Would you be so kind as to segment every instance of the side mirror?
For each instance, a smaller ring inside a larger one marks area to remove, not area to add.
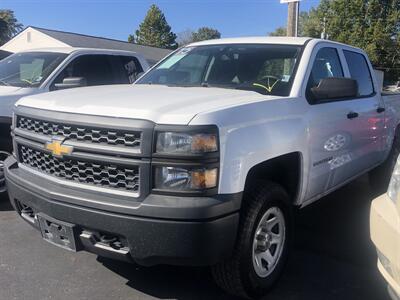
[[[62,83],[57,83],[55,84],[55,88],[58,90],[73,88],[82,87],[87,86],[87,82],[86,78],[82,77],[66,77],[68,78],[64,78]]]
[[[326,78],[321,80],[318,86],[311,88],[311,93],[313,97],[316,101],[335,99],[350,98],[356,98],[358,95],[358,85],[357,81],[352,79],[346,78]]]

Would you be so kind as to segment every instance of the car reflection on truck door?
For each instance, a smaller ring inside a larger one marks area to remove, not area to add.
[[[377,138],[383,134],[383,121],[377,112],[380,99],[374,96],[366,97],[365,78],[359,78],[354,72],[352,77],[358,81],[363,80],[360,92],[360,97],[353,99],[339,99],[315,102],[310,94],[311,87],[317,86],[321,79],[329,77],[350,77],[343,51],[333,48],[321,48],[316,56],[307,87],[307,98],[310,104],[309,117],[310,170],[309,174],[310,178],[307,193],[309,199],[321,194],[355,176],[361,172],[378,163],[381,157],[381,141]],[[361,64],[357,60],[358,67]],[[372,79],[366,81],[372,83]]]
[[[350,101],[352,110],[348,114],[348,121],[343,123],[352,135],[351,153],[343,154],[350,156],[344,158],[339,155],[334,158],[329,164],[332,171],[328,183],[328,189],[332,188],[345,181],[373,167],[381,161],[384,131],[384,113],[382,100],[380,96],[375,93],[373,81],[367,61],[363,54],[345,50],[343,52],[348,68],[349,73],[348,76],[357,81],[359,90],[359,96],[355,99]],[[351,113],[357,114],[356,118],[349,118]]]

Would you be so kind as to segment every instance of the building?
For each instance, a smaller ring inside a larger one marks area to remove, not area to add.
[[[150,65],[154,64],[171,52],[170,50],[134,44],[123,41],[86,35],[75,33],[46,29],[37,27],[29,26],[22,31],[7,43],[0,47],[0,51],[5,51],[13,53],[30,49],[38,48],[59,47],[75,47],[90,48],[113,49],[131,51],[141,54],[147,59]]]

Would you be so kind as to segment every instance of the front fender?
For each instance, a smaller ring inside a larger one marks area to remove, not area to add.
[[[308,136],[307,123],[305,118],[307,107],[302,99],[288,98],[252,103],[219,111],[200,114],[193,119],[190,125],[207,124],[216,124],[220,131],[221,163],[219,193],[235,193],[244,191],[247,175],[252,167],[273,158],[294,152],[302,153],[304,166],[308,166],[307,145]],[[305,178],[307,170],[303,167],[301,177]]]

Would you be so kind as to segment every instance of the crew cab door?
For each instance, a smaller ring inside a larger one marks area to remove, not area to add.
[[[309,153],[310,157],[309,176],[309,182],[307,193],[308,199],[318,196],[344,183],[379,163],[381,156],[381,144],[380,137],[383,133],[383,115],[379,109],[381,99],[376,95],[369,65],[363,54],[343,49],[339,47],[320,47],[315,49],[315,57],[306,88],[306,96],[310,106],[309,115]],[[357,80],[359,87],[359,95],[353,99],[335,99],[314,101],[309,90],[319,84],[320,80],[327,77],[347,77]]]

